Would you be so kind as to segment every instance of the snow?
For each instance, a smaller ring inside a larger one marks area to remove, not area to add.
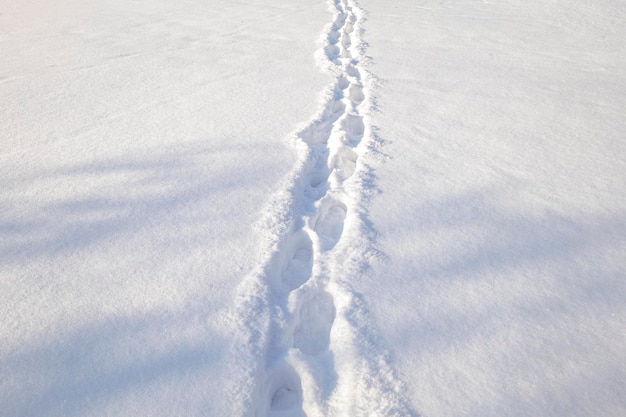
[[[372,120],[385,144],[380,151],[390,157],[375,170],[381,194],[373,200],[369,218],[379,234],[378,245],[384,255],[355,287],[369,303],[414,407],[425,416],[623,415],[626,408],[625,350],[626,180],[626,122],[622,115],[626,105],[626,60],[623,23],[626,12],[623,2],[465,1],[428,2],[397,1],[392,8],[379,2],[368,3],[367,39],[373,64],[370,70],[384,81],[377,93],[380,110]]]
[[[228,368],[223,362],[232,331],[225,325],[236,285],[255,264],[261,237],[251,230],[268,195],[292,166],[296,153],[285,139],[294,128],[294,121],[306,121],[318,108],[313,98],[329,81],[315,65],[316,38],[330,17],[325,4],[265,2],[263,8],[222,2],[63,2],[53,4],[46,2],[4,2],[0,24],[0,76],[1,151],[0,156],[0,341],[0,415],[225,415],[230,406],[222,390]]]
[[[0,10],[0,310],[0,416],[367,416],[622,416],[626,411],[626,220],[626,120],[625,5],[618,1],[409,0],[254,1],[79,1],[3,1]]]

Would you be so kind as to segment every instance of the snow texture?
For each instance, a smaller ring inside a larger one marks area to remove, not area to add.
[[[626,414],[626,101],[626,5],[623,1],[405,0],[178,1],[0,0],[0,344],[0,416],[216,416],[267,417],[622,416]]]

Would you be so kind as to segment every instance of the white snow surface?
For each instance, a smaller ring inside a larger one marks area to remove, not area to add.
[[[107,0],[0,0],[0,407],[0,416],[239,416],[243,417],[400,416],[624,416],[626,412],[626,35],[626,3],[619,0],[394,0],[137,1]]]

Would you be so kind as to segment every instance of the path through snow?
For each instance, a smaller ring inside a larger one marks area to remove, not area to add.
[[[364,266],[373,242],[364,223],[362,209],[369,167],[361,161],[371,145],[372,133],[366,116],[371,104],[367,93],[372,76],[363,68],[364,45],[361,41],[363,12],[352,0],[333,0],[334,21],[324,32],[319,64],[335,76],[335,81],[326,93],[322,110],[309,123],[295,134],[300,157],[298,166],[287,183],[279,188],[269,210],[266,226],[272,250],[265,264],[244,280],[236,320],[244,335],[235,351],[240,354],[239,363],[247,368],[248,383],[236,383],[234,403],[247,403],[245,414],[259,417],[300,416],[354,416],[367,415],[406,416],[414,414],[401,395],[401,385],[397,382],[385,352],[377,342],[365,303],[351,288],[350,282]]]

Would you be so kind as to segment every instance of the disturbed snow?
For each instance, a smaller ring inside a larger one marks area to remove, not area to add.
[[[205,416],[431,416],[624,415],[625,404],[626,152],[624,140],[626,99],[625,6],[616,0],[598,3],[553,1],[395,1],[364,0],[232,2],[63,1],[53,7],[42,0],[5,4],[0,15],[0,139],[0,238],[0,416],[192,415]]]

